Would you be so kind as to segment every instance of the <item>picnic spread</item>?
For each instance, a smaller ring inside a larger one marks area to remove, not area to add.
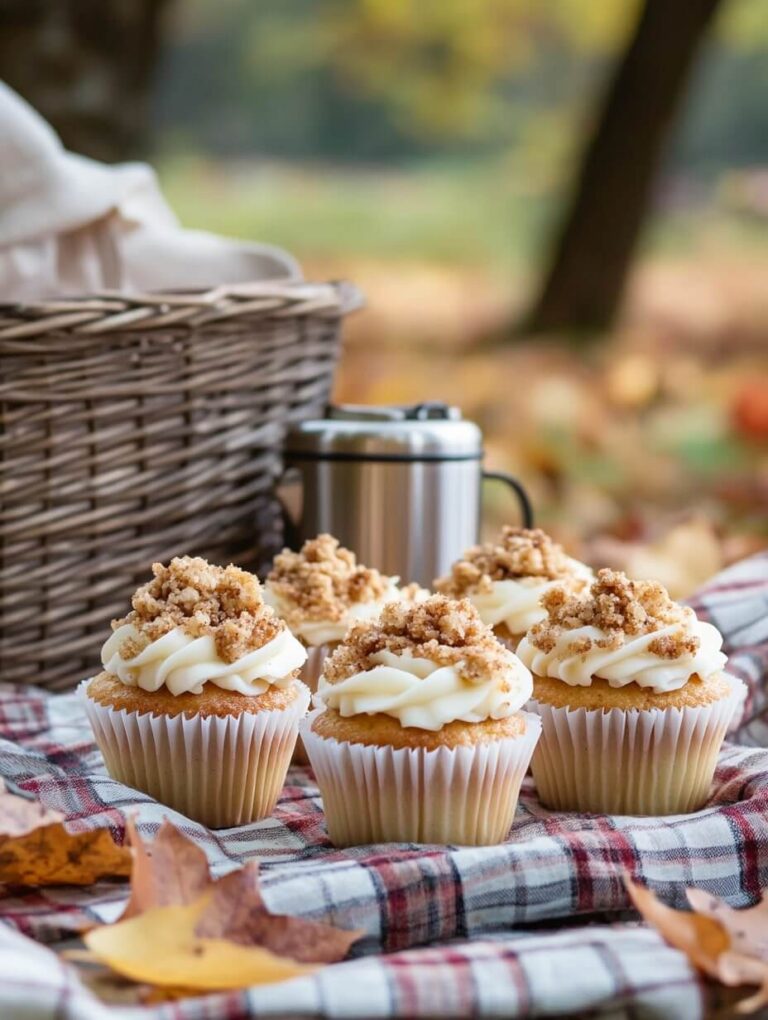
[[[525,780],[509,839],[488,847],[382,845],[337,849],[330,844],[312,771],[293,765],[273,815],[263,821],[216,832],[107,777],[78,696],[7,685],[2,689],[0,771],[15,786],[65,813],[73,830],[109,826],[120,840],[128,813],[134,812],[139,830],[149,836],[168,817],[205,849],[215,874],[224,874],[253,858],[261,861],[264,894],[270,909],[365,931],[347,961],[290,982],[166,1004],[124,1007],[125,1016],[517,1016],[594,1012],[618,1014],[641,1008],[650,1015],[699,1016],[714,1008],[726,992],[700,977],[681,954],[631,916],[621,874],[629,871],[670,905],[683,907],[685,886],[702,887],[740,908],[756,902],[768,878],[768,753],[765,749],[764,678],[768,655],[768,555],[762,554],[726,570],[691,601],[698,616],[715,624],[724,636],[729,670],[745,682],[749,692],[741,723],[721,752],[708,804],[696,813],[663,818],[600,816],[553,812],[541,807],[530,777]],[[89,888],[43,888],[4,899],[0,964],[1,1015],[103,1017],[121,1015],[121,1007],[101,1003],[82,983],[75,968],[54,953],[85,925],[115,919],[126,900],[126,883],[106,881]]]
[[[0,124],[10,142],[1,155],[0,288],[10,303],[0,307],[0,451],[6,476],[0,527],[0,1018],[415,1017],[590,1015],[702,1016],[734,1000],[729,986],[759,986],[752,1004],[768,1002],[768,968],[761,942],[717,919],[757,904],[768,885],[768,705],[768,552],[731,566],[683,606],[658,582],[579,562],[533,523],[531,503],[518,480],[492,472],[517,495],[523,521],[478,544],[483,445],[481,430],[453,408],[432,401],[386,408],[328,407],[343,318],[361,299],[349,284],[305,284],[291,255],[180,230],[146,166],[105,167],[72,155],[18,97],[0,85]],[[302,523],[281,550],[292,526],[276,490],[290,464],[304,466]],[[682,914],[689,886],[707,901],[694,920]],[[709,948],[691,951],[700,929]]]

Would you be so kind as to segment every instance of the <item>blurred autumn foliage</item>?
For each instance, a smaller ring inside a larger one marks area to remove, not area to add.
[[[735,264],[690,265],[658,262],[639,271],[624,316],[609,341],[585,352],[566,343],[534,341],[496,346],[482,342],[512,312],[507,287],[476,270],[408,266],[402,283],[383,267],[355,265],[356,275],[369,296],[369,310],[350,322],[348,344],[337,388],[337,399],[375,403],[417,401],[426,395],[456,403],[485,428],[489,464],[517,473],[530,488],[541,520],[584,557],[662,579],[676,595],[685,595],[724,565],[768,544],[768,364],[765,347],[768,297],[758,278]],[[490,486],[487,493],[488,528],[500,525],[513,511],[504,492]]]
[[[687,0],[671,9],[660,0],[261,0],[145,0],[133,6],[104,0],[95,18],[82,15],[94,5],[13,2],[0,11],[1,68],[64,129],[70,146],[123,157],[151,153],[169,198],[186,224],[282,245],[296,252],[313,278],[349,277],[361,285],[369,307],[351,321],[335,397],[359,403],[443,399],[458,404],[486,430],[489,464],[513,471],[530,487],[541,520],[585,557],[660,577],[682,596],[721,565],[768,543],[768,134],[764,129],[768,92],[768,5],[762,0]],[[152,88],[146,62],[132,62],[130,45],[145,36],[159,55]],[[501,491],[487,489],[489,528],[511,512]],[[92,130],[117,119],[126,111],[126,131]],[[137,141],[141,112],[153,149]]]

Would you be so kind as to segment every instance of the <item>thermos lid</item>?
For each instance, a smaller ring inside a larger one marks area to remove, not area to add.
[[[397,460],[411,461],[480,459],[482,455],[482,434],[477,425],[462,418],[460,409],[437,402],[426,402],[411,406],[393,406],[343,405],[330,407],[325,418],[305,421],[293,427],[286,437],[285,452],[290,459]]]

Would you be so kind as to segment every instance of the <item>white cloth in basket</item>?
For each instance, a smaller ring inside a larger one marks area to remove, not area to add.
[[[67,152],[50,126],[18,95],[0,81],[0,302],[27,302],[60,296],[77,296],[104,290],[138,291],[204,287],[269,279],[302,279],[299,265],[290,254],[272,246],[234,241],[201,231],[183,230],[160,193],[154,172],[146,164],[130,163],[111,166]]]

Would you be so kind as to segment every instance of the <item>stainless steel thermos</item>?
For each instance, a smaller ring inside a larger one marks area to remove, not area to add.
[[[416,581],[427,586],[479,538],[482,479],[495,478],[512,487],[520,504],[522,523],[531,526],[531,506],[521,485],[510,476],[483,471],[482,433],[476,424],[463,419],[459,410],[440,403],[425,403],[410,407],[339,406],[331,408],[325,418],[302,422],[288,433],[285,449],[286,468],[298,474],[301,484],[301,507],[290,545],[322,532],[331,533],[358,555],[360,561],[409,582]]]

